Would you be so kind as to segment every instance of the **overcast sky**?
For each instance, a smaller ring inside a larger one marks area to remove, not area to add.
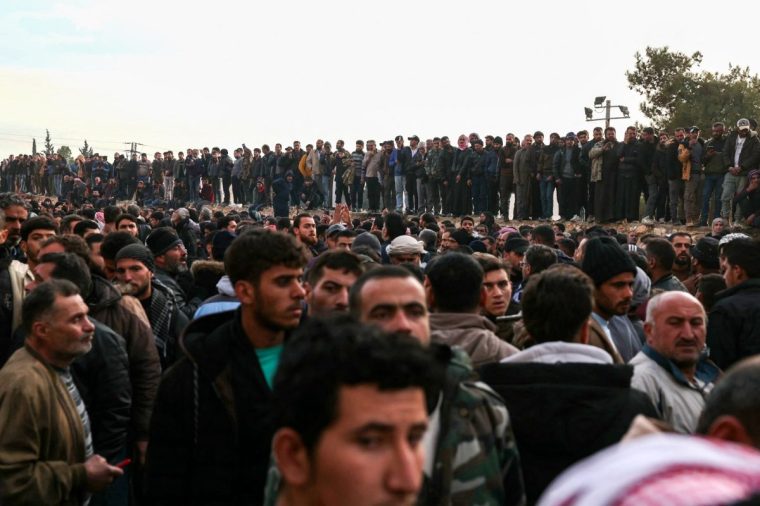
[[[41,149],[47,127],[57,148],[64,143],[75,151],[85,138],[102,154],[124,149],[123,141],[139,141],[147,152],[205,146],[235,147],[244,142],[251,146],[344,138],[350,147],[357,138],[389,139],[398,134],[428,137],[474,132],[484,135],[524,134],[538,129],[562,134],[601,124],[585,122],[583,111],[600,94],[631,109],[632,119],[612,122],[618,129],[636,120],[646,123],[637,108],[642,98],[628,89],[624,71],[632,69],[635,52],[663,44],[688,54],[699,49],[704,55],[703,70],[726,71],[729,63],[760,69],[756,32],[758,6],[694,1],[680,7],[670,3],[598,2],[456,2],[444,0],[366,2],[342,0],[264,2],[132,0],[128,2],[103,0],[0,0],[0,156],[30,151],[33,135]]]

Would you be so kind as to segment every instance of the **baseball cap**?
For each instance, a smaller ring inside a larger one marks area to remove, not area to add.
[[[748,119],[744,118],[738,120],[736,125],[739,130],[749,130],[750,128],[750,123]]]

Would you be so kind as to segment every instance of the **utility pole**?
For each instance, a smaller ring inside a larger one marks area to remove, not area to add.
[[[138,154],[138,150],[137,146],[143,146],[144,144],[137,142],[125,142],[122,144],[129,145],[130,147],[129,151],[130,155],[130,160],[133,154],[136,156]]]
[[[618,105],[612,105],[610,100],[607,100],[605,96],[599,96],[595,98],[594,104],[594,108],[598,112],[604,111],[604,118],[593,118],[594,111],[588,107],[584,107],[585,111],[586,121],[605,121],[605,128],[609,128],[611,119],[625,119],[630,117],[628,106]],[[611,117],[611,109],[614,107],[619,108],[623,116],[615,117]]]

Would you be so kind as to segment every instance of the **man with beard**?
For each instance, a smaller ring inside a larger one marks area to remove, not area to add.
[[[181,311],[191,320],[199,304],[203,301],[198,297],[193,297],[194,288],[192,276],[188,273],[187,258],[187,252],[182,241],[174,229],[170,227],[158,227],[146,238],[146,245],[154,256],[155,272],[155,277],[172,291]]]
[[[623,144],[619,146],[619,168],[616,189],[615,188],[616,210],[614,215],[616,219],[631,222],[639,220],[639,204],[641,191],[640,182],[642,174],[641,163],[641,146],[637,139],[637,131],[635,126],[631,126],[626,129]]]
[[[304,285],[309,316],[325,316],[348,311],[348,298],[349,290],[363,272],[363,267],[358,256],[346,250],[339,249],[335,251],[328,251],[319,256],[313,265],[309,268]]]
[[[12,193],[8,193],[0,197],[0,211],[4,212],[5,218],[3,230],[6,234],[5,241],[2,247],[5,251],[0,251],[0,257],[9,256],[14,259],[23,259],[24,255],[19,246],[21,226],[27,219],[29,214],[26,203],[18,196]]]
[[[304,246],[304,251],[308,259],[315,257],[319,253],[316,248],[318,241],[315,219],[309,213],[301,213],[296,216],[293,221],[293,233],[298,243]]]
[[[612,127],[607,127],[605,131],[605,139],[596,143],[589,153],[589,157],[591,161],[592,173],[591,179],[594,183],[594,211],[597,222],[602,223],[611,221],[615,218],[614,213],[619,162],[619,143],[616,138],[616,130]]]
[[[611,342],[615,351],[627,362],[641,349],[641,343],[635,328],[627,316],[632,301],[634,281],[637,271],[634,261],[615,239],[610,237],[596,237],[584,243],[582,263],[582,270],[591,277],[595,285],[594,300],[594,309],[592,313],[592,319],[606,336],[606,340]]]
[[[723,182],[726,172],[723,156],[726,138],[724,134],[725,130],[725,125],[721,122],[715,122],[712,127],[712,137],[705,143],[704,166],[705,177],[702,198],[702,208],[699,226],[707,226],[711,204],[712,204],[714,217],[719,217],[721,209],[721,200]]]
[[[253,229],[242,234],[231,244],[225,255],[225,268],[241,306],[237,310],[199,318],[188,328],[184,338],[183,356],[162,380],[153,414],[148,455],[147,491],[151,503],[160,504],[205,504],[228,505],[261,504],[270,458],[270,444],[275,429],[270,416],[273,404],[271,386],[278,367],[287,333],[299,325],[305,293],[301,283],[305,263],[304,248],[292,235]]]
[[[643,169],[645,176],[645,180],[648,190],[648,196],[645,209],[644,216],[641,221],[644,225],[653,225],[656,220],[664,221],[666,197],[668,193],[667,170],[667,149],[669,138],[668,134],[665,130],[659,132],[659,141],[652,149],[650,145],[648,129],[644,129],[644,139],[643,144],[645,156],[649,157],[649,151],[653,149],[650,162],[645,162]],[[654,140],[650,141],[653,145]]]
[[[669,240],[675,249],[676,255],[673,266],[673,274],[682,282],[686,280],[691,274],[691,266],[692,262],[690,249],[693,245],[693,239],[689,233],[685,232],[675,232],[669,236]]]
[[[719,369],[705,358],[703,352],[705,345],[707,318],[704,308],[692,295],[682,292],[667,292],[655,296],[648,302],[645,326],[646,344],[631,362],[635,372],[630,386],[646,393],[664,421],[668,422],[677,432],[694,433],[699,416],[705,405],[705,398],[711,391],[720,373]]]
[[[188,323],[188,319],[180,309],[172,291],[154,277],[155,268],[153,256],[149,249],[141,244],[132,244],[120,249],[115,258],[116,266],[116,279],[120,283],[122,292],[135,297],[139,300],[149,320],[161,362],[162,370],[166,370],[175,360],[177,353],[177,340]]]

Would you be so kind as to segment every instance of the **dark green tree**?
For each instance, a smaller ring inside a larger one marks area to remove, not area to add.
[[[46,129],[45,146],[45,154],[47,155],[51,155],[55,153],[55,148],[51,140],[50,134],[48,129]]]
[[[81,154],[86,157],[91,157],[93,154],[93,150],[91,146],[89,146],[88,142],[85,138],[83,147],[79,148],[78,147],[80,154]]]
[[[640,105],[641,112],[658,128],[688,127],[694,125],[707,132],[715,121],[725,121],[730,128],[741,117],[756,117],[760,111],[760,81],[756,74],[751,74],[749,68],[729,65],[728,73],[711,72],[699,70],[703,55],[699,51],[689,55],[672,51],[666,46],[659,48],[647,47],[644,54],[637,52],[635,56],[634,70],[626,72],[629,88],[641,94],[645,100]]]
[[[72,163],[73,161],[71,149],[67,146],[63,145],[57,150],[57,154],[63,159],[67,161],[67,163]]]

